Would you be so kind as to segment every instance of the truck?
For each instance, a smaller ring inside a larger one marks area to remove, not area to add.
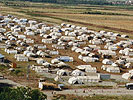
[[[39,80],[39,84],[38,88],[41,90],[63,90],[61,89],[65,86],[62,84],[57,84],[59,85],[52,83],[48,82],[47,83],[45,79],[41,79]]]
[[[133,83],[126,83],[125,87],[130,90],[133,89]]]

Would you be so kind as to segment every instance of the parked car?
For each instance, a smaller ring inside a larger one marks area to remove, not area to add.
[[[125,87],[130,90],[131,89],[133,89],[133,83],[126,83]]]

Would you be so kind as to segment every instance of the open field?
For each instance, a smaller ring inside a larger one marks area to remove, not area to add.
[[[75,6],[77,5],[68,5],[50,4],[38,3],[20,2],[8,2],[8,4],[0,4],[2,5],[1,8],[0,7],[2,13],[8,13],[6,12],[13,14],[30,18],[36,18],[37,20],[41,20],[47,22],[55,23],[59,24],[63,22],[70,23],[83,26],[87,26],[89,29],[98,30],[96,31],[103,30],[104,30],[127,34],[131,36],[132,39],[133,37],[133,23],[133,8],[130,6],[105,6],[81,5]]]

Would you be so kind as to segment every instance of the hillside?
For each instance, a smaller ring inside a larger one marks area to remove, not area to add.
[[[94,4],[99,5],[112,4],[110,3],[106,0],[0,0],[1,1],[5,1],[3,2],[8,1],[24,1],[37,2],[51,3],[65,4]]]
[[[133,5],[133,0],[0,0],[0,1],[5,2],[18,1],[22,1],[26,2],[24,1],[33,2],[38,2],[49,3],[64,4],[73,4],[71,5],[79,4],[83,4],[98,5]]]

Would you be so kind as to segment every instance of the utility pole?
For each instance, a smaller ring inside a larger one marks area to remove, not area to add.
[[[30,65],[28,63],[27,70],[27,80],[29,80],[29,76],[30,70]]]

